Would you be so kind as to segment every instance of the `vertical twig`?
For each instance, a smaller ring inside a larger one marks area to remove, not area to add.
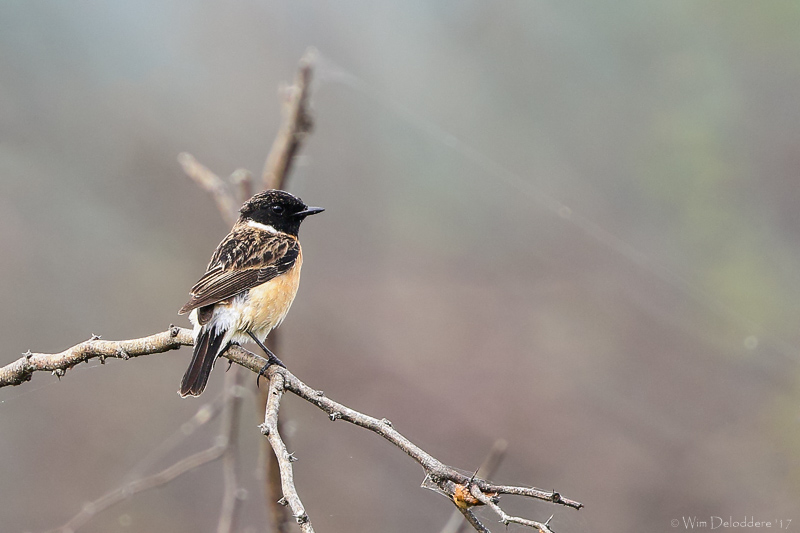
[[[294,85],[283,89],[282,124],[266,160],[261,180],[265,189],[285,189],[290,169],[303,141],[313,128],[313,120],[308,108],[311,83],[316,53],[314,49],[309,48],[301,59]],[[238,217],[238,206],[254,194],[253,174],[244,169],[237,169],[226,181],[198,162],[191,154],[181,153],[178,159],[186,174],[212,195],[224,220],[232,225]],[[277,503],[282,496],[280,472],[276,460],[269,452],[268,442],[264,442],[261,447],[261,455],[265,484],[265,494],[272,519],[274,532],[287,533],[290,518],[285,508]],[[224,525],[229,507],[235,510],[236,499],[228,493],[227,489],[218,531],[230,531],[230,525]],[[279,334],[273,331],[266,342],[270,349],[278,352]],[[262,406],[266,407],[267,397],[261,392]]]
[[[217,529],[217,533],[232,533],[235,529],[238,511],[243,498],[243,492],[238,483],[238,441],[240,410],[242,399],[239,383],[241,374],[238,366],[230,369],[225,378],[225,409],[223,413],[222,430],[220,437],[225,440],[225,451],[222,458],[224,487],[223,502]]]
[[[309,48],[301,59],[296,79],[294,85],[284,90],[283,123],[266,160],[262,178],[264,189],[271,189],[282,188],[289,171],[295,155],[298,151],[305,137],[313,129],[313,121],[308,109],[308,101],[316,53],[313,48]]]
[[[280,373],[273,373],[269,379],[268,397],[266,406],[264,423],[260,426],[262,433],[266,435],[279,464],[281,484],[283,496],[281,500],[291,511],[296,521],[300,526],[302,533],[314,533],[313,527],[296,490],[293,478],[293,470],[291,464],[296,459],[287,449],[280,435],[278,428],[278,414],[281,400],[284,390],[284,376]]]
[[[288,533],[290,529],[291,517],[286,505],[282,504],[284,495],[282,487],[282,478],[276,453],[270,453],[270,442],[266,439],[262,439],[261,450],[262,463],[264,471],[265,493],[272,523],[272,532],[277,533]],[[280,336],[278,331],[272,331],[267,340],[268,348],[275,353],[280,353]],[[268,390],[259,390],[262,403],[265,412],[268,406],[269,394]],[[281,420],[276,419],[277,432],[282,433],[283,427]]]
[[[316,53],[313,48],[309,48],[300,61],[294,85],[282,90],[284,97],[282,108],[283,122],[266,160],[262,176],[262,182],[265,189],[286,189],[290,170],[294,159],[307,135],[313,129],[313,120],[308,107],[311,83]],[[269,450],[269,444],[265,439],[261,447],[261,454],[265,487],[265,494],[272,521],[272,530],[277,533],[288,533],[291,519],[286,507],[278,503],[283,497],[281,477],[278,460]],[[267,339],[267,346],[275,353],[280,353],[280,336],[278,331],[273,331]],[[268,397],[266,392],[260,392],[261,404],[266,410]],[[282,431],[281,423],[278,419],[277,424],[278,431]]]
[[[266,439],[262,439],[260,447],[260,462],[261,468],[259,478],[263,480],[267,507],[269,510],[272,527],[270,531],[274,533],[288,533],[290,529],[291,517],[286,506],[282,504],[283,500],[282,482],[278,459],[271,449],[270,442]],[[277,331],[272,331],[266,340],[268,348],[275,353],[280,353],[280,337]],[[269,398],[269,388],[259,389],[260,404],[263,408],[262,412],[266,411]],[[276,419],[277,432],[282,432],[283,428],[280,419]]]

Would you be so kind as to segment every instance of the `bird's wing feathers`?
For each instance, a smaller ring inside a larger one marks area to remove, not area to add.
[[[296,239],[285,235],[263,234],[250,231],[232,231],[222,242],[214,253],[207,271],[191,289],[191,299],[180,309],[179,314],[184,314],[194,309],[219,302],[251,288],[266,282],[290,270],[294,265],[299,253],[299,244]]]

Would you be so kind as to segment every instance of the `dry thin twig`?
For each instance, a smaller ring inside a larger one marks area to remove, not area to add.
[[[316,52],[313,48],[309,48],[301,60],[294,86],[284,89],[285,101],[283,108],[284,119],[280,130],[273,144],[265,163],[262,178],[264,189],[280,188],[288,174],[291,165],[304,139],[311,131],[313,127],[313,122],[309,109],[308,102]]]
[[[215,201],[222,217],[228,224],[232,225],[238,219],[238,210],[239,206],[230,190],[229,185],[212,171],[197,161],[197,159],[189,153],[184,152],[178,155],[178,160],[186,174],[197,184],[211,194]]]
[[[94,500],[85,504],[80,512],[63,525],[46,533],[74,533],[85,525],[98,514],[113,506],[138,493],[162,486],[184,474],[201,466],[223,457],[227,450],[227,446],[224,440],[217,439],[216,443],[207,449],[189,456],[154,474],[130,481]],[[203,405],[191,419],[192,432],[198,427],[212,420],[219,414],[221,402],[216,401]]]
[[[239,382],[240,378],[239,368],[235,367],[226,374],[224,394],[226,407],[223,418],[223,432],[226,448],[222,458],[224,487],[223,502],[217,529],[217,533],[231,533],[235,530],[237,515],[244,496],[244,492],[239,485],[237,473],[238,451],[238,440],[240,413],[242,398]]]
[[[510,516],[501,509],[494,500],[481,491],[477,485],[472,485],[470,492],[477,499],[497,513],[500,518],[500,522],[507,526],[511,523],[515,523],[537,529],[542,533],[553,533],[549,527],[549,523],[553,517],[552,515],[547,521],[543,523],[523,518]]]

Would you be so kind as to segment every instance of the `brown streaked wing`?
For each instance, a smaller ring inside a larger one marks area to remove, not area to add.
[[[219,302],[270,280],[292,268],[299,254],[299,243],[290,237],[270,235],[266,238],[259,237],[247,241],[230,238],[236,236],[232,232],[220,245],[214,255],[209,269],[191,289],[192,298],[180,309],[179,314],[184,314],[196,308]]]

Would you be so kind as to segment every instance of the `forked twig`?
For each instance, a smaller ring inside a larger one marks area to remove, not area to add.
[[[553,533],[549,526],[549,524],[553,517],[553,514],[543,523],[532,520],[511,516],[504,512],[496,502],[492,498],[488,496],[476,485],[472,485],[470,492],[473,496],[484,504],[490,507],[500,518],[500,522],[507,526],[511,523],[515,523],[536,529],[542,533]]]
[[[234,198],[229,185],[212,171],[197,161],[195,157],[185,151],[178,156],[178,161],[181,165],[185,173],[197,184],[211,194],[215,201],[222,217],[226,223],[231,225],[238,219],[238,211],[239,205]]]

